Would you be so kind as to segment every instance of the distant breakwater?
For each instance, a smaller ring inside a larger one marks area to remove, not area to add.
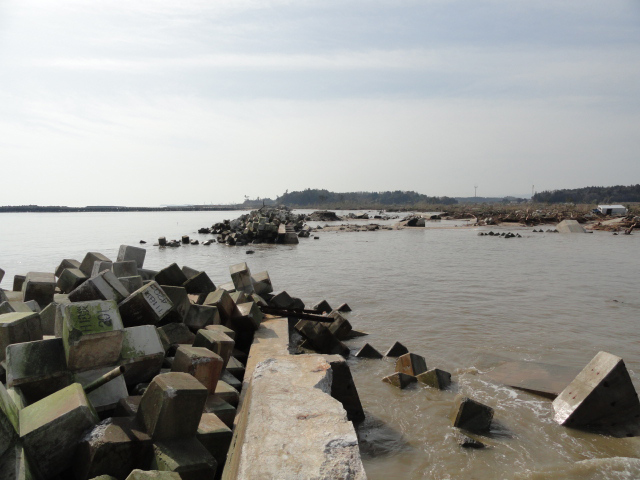
[[[208,205],[186,206],[148,207],[101,206],[74,207],[60,206],[50,206],[25,205],[21,206],[0,206],[0,213],[21,212],[156,212],[179,211],[217,211],[240,210],[246,210],[246,207],[235,205]]]

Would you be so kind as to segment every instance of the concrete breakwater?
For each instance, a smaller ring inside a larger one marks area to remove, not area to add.
[[[356,433],[351,420],[364,416],[350,371],[341,355],[289,355],[289,319],[262,313],[262,309],[283,309],[333,324],[334,320],[319,308],[306,309],[303,301],[284,292],[274,292],[268,272],[252,274],[245,263],[230,267],[230,283],[216,287],[206,273],[173,264],[155,272],[144,268],[145,249],[123,245],[114,261],[97,252],[88,252],[83,260],[63,259],[54,273],[34,272],[14,276],[14,290],[0,290],[0,345],[2,353],[0,395],[0,479],[114,478],[119,479],[166,478],[200,479],[229,478],[366,478],[360,458]],[[282,457],[285,443],[290,453]]]

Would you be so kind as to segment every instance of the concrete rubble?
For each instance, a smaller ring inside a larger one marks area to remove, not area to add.
[[[354,337],[350,323],[324,300],[312,312],[327,322],[309,322],[312,342],[328,354],[290,355],[289,323],[286,317],[264,314],[260,309],[284,305],[304,310],[304,302],[283,292],[275,296],[268,272],[252,274],[247,263],[230,266],[230,285],[217,289],[206,273],[173,264],[157,271],[144,269],[145,249],[122,245],[115,261],[98,252],[88,252],[83,260],[63,259],[54,273],[29,272],[16,282],[17,292],[0,291],[0,336],[0,476],[3,480],[130,479],[302,478],[296,474],[303,464],[310,478],[365,479],[353,422],[364,421],[364,412],[346,360],[350,350],[340,339]],[[264,422],[268,423],[271,438],[287,437],[296,460],[283,462],[267,450],[282,443],[263,442]],[[225,468],[230,449],[239,458],[265,457],[258,469],[254,462],[239,461],[239,470]],[[263,349],[274,338],[270,321],[278,324],[276,351]],[[288,384],[298,392],[295,406],[285,389]],[[259,443],[243,444],[258,433]],[[266,398],[277,390],[284,394],[280,397]],[[251,408],[263,413],[251,417]],[[226,470],[235,471],[237,476],[229,477]]]

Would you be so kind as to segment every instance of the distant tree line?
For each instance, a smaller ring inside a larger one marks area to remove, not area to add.
[[[289,206],[302,207],[312,207],[322,205],[331,205],[335,208],[341,205],[350,206],[358,205],[381,206],[426,204],[449,205],[458,203],[456,199],[448,197],[444,197],[428,196],[412,191],[357,192],[347,192],[341,193],[333,192],[323,189],[307,189],[302,191],[287,192],[276,199],[276,203]]]
[[[597,187],[593,186],[575,189],[563,189],[536,193],[533,197],[534,202],[549,203],[564,203],[605,204],[625,202],[640,202],[640,185],[635,185],[625,186],[619,185],[607,187]]]

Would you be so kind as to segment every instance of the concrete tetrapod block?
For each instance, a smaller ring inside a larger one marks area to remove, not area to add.
[[[345,318],[337,311],[333,311],[327,316],[330,318],[334,318],[333,322],[329,324],[328,328],[338,339],[343,340],[348,336],[352,329],[350,322]]]
[[[132,395],[120,399],[113,413],[113,417],[126,417],[135,416],[137,412],[139,407],[140,401],[142,397],[141,395]]]
[[[79,444],[75,455],[73,471],[76,480],[83,480],[100,475],[110,475],[118,480],[124,480],[132,470],[146,468],[152,460],[153,450],[151,438],[137,426],[133,418],[120,417],[108,418],[101,422],[85,435]]]
[[[89,278],[78,268],[67,268],[62,271],[59,277],[57,284],[57,288],[63,293],[68,294],[71,292]]]
[[[244,262],[229,267],[230,276],[235,287],[236,291],[242,291],[248,294],[254,293],[253,283],[252,280],[250,270],[246,262]]]
[[[268,294],[273,292],[273,288],[271,280],[269,275],[267,271],[263,271],[256,274],[252,275],[252,281],[255,293],[259,295],[263,295]]]
[[[172,368],[172,372],[184,372],[192,375],[205,386],[210,393],[216,393],[216,389],[222,370],[223,361],[221,357],[208,349],[201,347],[178,346]]]
[[[348,357],[350,353],[349,348],[338,339],[326,326],[319,322],[301,320],[295,326],[296,330],[308,340],[313,348],[319,353],[328,354],[339,354]]]
[[[97,412],[101,412],[115,409],[120,399],[128,397],[128,393],[125,381],[123,376],[118,376],[95,390],[87,394],[89,400]],[[77,372],[74,376],[74,380],[79,383],[84,387],[112,370],[112,366],[80,372]]]
[[[171,323],[157,329],[159,335],[165,349],[167,350],[172,347],[177,347],[179,345],[192,345],[196,336],[193,332],[191,332],[187,326],[181,323]]]
[[[322,300],[311,307],[312,310],[315,310],[321,314],[324,313],[329,313],[333,310],[329,304],[326,300]]]
[[[136,268],[143,268],[144,261],[146,254],[146,249],[138,247],[126,245],[120,245],[116,261],[119,262],[132,260],[136,262]]]
[[[286,291],[282,291],[273,295],[273,296],[269,301],[269,305],[276,308],[281,308],[285,309],[290,308],[294,301],[290,295]]]
[[[36,312],[37,311],[30,307],[32,300],[28,303],[20,301],[16,302],[17,301],[5,301],[0,304],[0,314],[9,313],[15,312],[26,313]]]
[[[96,261],[93,265],[91,272],[90,277],[94,277],[105,271],[113,271],[113,262],[109,261],[108,262],[104,261]]]
[[[181,287],[169,286],[161,285],[162,289],[169,298],[173,304],[173,310],[179,314],[179,320],[183,321],[187,314],[192,304],[189,299],[188,294],[185,288]]]
[[[29,403],[35,402],[69,385],[72,381],[71,376],[67,369],[63,341],[58,338],[9,345],[6,350],[7,380],[7,387],[19,386],[23,394]]]
[[[154,447],[154,458],[152,461],[151,467],[160,471],[169,471],[179,473],[182,480],[197,480],[214,479],[217,468],[217,463],[215,459],[199,441],[195,437],[183,440],[165,441],[155,442]]]
[[[454,426],[463,429],[473,432],[482,432],[487,431],[491,428],[491,423],[494,413],[492,408],[478,402],[462,395],[457,395],[450,413],[450,418]]]
[[[22,292],[22,285],[23,285],[26,278],[26,276],[24,275],[14,275],[13,287],[12,288],[13,292]]]
[[[193,437],[196,433],[207,398],[208,389],[192,376],[186,373],[172,373],[157,375],[149,385],[141,399],[137,414],[137,418],[145,428],[154,441],[167,439]]]
[[[39,314],[34,312],[14,312],[0,315],[0,360],[5,360],[6,347],[11,344],[42,340],[42,333]]]
[[[427,371],[427,367],[425,358],[419,355],[411,353],[407,353],[399,357],[396,362],[395,368],[396,372],[404,373],[415,377],[416,376]]]
[[[215,284],[213,282],[205,272],[202,271],[197,273],[184,282],[183,287],[191,294],[207,294],[216,290]]]
[[[249,298],[245,292],[241,291],[237,291],[230,293],[230,296],[236,305],[247,302]]]
[[[360,358],[366,358],[379,359],[383,358],[383,355],[368,343],[366,343],[358,351],[354,356]]]
[[[95,425],[99,420],[97,415],[80,384],[75,383],[50,395],[41,400],[26,407],[20,411],[20,437],[31,464],[31,468],[37,472],[37,477],[48,478],[54,477],[71,466],[77,446],[84,432]]]
[[[203,413],[197,432],[196,438],[207,450],[215,459],[220,469],[224,465],[232,437],[232,430],[213,413]]]
[[[179,473],[166,471],[156,471],[158,470],[150,471],[134,470],[125,480],[183,480]]]
[[[123,323],[126,327],[131,327],[149,324],[154,325],[164,318],[174,306],[169,298],[156,282],[152,282],[135,291],[119,304],[119,310],[122,317]]]
[[[102,271],[101,273],[88,279],[75,289],[69,293],[69,300],[72,302],[78,302],[96,300],[113,300],[118,303],[124,299],[129,295],[128,291],[111,271]]]
[[[135,260],[128,260],[124,261],[118,261],[113,263],[112,270],[114,274],[117,278],[125,277],[138,276],[137,265]]]
[[[159,285],[182,286],[188,279],[187,277],[175,262],[167,267],[159,271],[155,276],[155,280]]]
[[[88,252],[85,256],[79,267],[85,275],[89,276],[91,275],[94,264],[96,261],[111,262],[111,260],[102,254],[98,252]]]
[[[267,359],[256,366],[251,379],[251,394],[245,397],[236,429],[245,433],[237,436],[233,454],[228,459],[223,475],[223,479],[240,478],[247,480],[261,480],[266,479],[291,480],[303,478],[362,480],[366,478],[359,451],[357,437],[352,423],[348,420],[342,404],[331,396],[333,370],[324,355],[284,355]],[[268,441],[264,440],[268,431]]]
[[[165,351],[156,328],[151,325],[144,325],[144,326],[125,328],[121,351],[120,355],[119,364],[125,366],[124,379],[127,385],[131,386],[141,383],[148,382],[156,375],[160,372],[165,355]]]
[[[227,335],[219,331],[215,331],[203,329],[198,331],[195,339],[193,343],[193,347],[203,347],[208,349],[220,356],[223,361],[223,369],[226,368],[233,351],[235,343],[234,340]]]
[[[223,370],[222,375],[221,373],[220,381],[224,382],[239,392],[242,388],[242,381],[237,378],[229,372],[227,370]]]
[[[242,381],[244,377],[245,371],[245,365],[235,358],[236,357],[231,356],[228,363],[227,362],[226,370],[239,380]]]
[[[55,275],[56,277],[60,277],[62,273],[65,269],[80,269],[81,264],[80,263],[80,262],[74,259],[63,259],[55,271]]]
[[[409,350],[403,345],[399,342],[395,342],[389,349],[385,354],[386,357],[399,357],[407,353],[409,353]]]
[[[337,311],[343,313],[347,312],[351,312],[352,310],[350,307],[347,303],[344,303],[342,304],[336,308]]]
[[[571,220],[567,219],[562,221],[556,226],[556,230],[560,233],[586,233],[586,230],[579,224],[577,220]]]
[[[252,301],[243,303],[236,306],[237,308],[235,315],[224,324],[227,326],[237,332],[249,331],[253,331],[257,330],[264,317],[260,309],[256,303]]]
[[[5,271],[4,270],[0,268],[0,283],[1,283],[3,278],[5,274]]]
[[[416,382],[416,378],[413,376],[405,374],[400,372],[397,372],[393,374],[383,378],[382,380],[384,383],[388,383],[398,388],[403,389],[415,382]]]
[[[338,355],[325,357],[331,366],[333,376],[331,390],[331,396],[341,402],[347,414],[347,418],[353,422],[362,422],[365,418],[365,414],[349,367],[345,359]]]
[[[56,284],[54,273],[36,272],[29,272],[26,276],[25,280],[22,286],[23,301],[35,300],[42,308],[46,307],[49,303],[53,301],[53,296],[55,292]]]
[[[221,324],[220,316],[217,307],[205,305],[191,305],[184,320],[184,324],[188,326],[191,330],[195,332],[206,327],[208,325]]]
[[[222,289],[218,289],[207,296],[204,302],[204,305],[216,306],[222,321],[226,322],[236,314],[236,305],[227,291]]]
[[[235,340],[235,332],[231,329],[223,325],[209,325],[205,327],[205,330],[209,330],[211,331],[223,333],[229,337]]]
[[[215,414],[228,428],[233,428],[234,421],[236,414],[236,408],[221,398],[217,395],[209,395],[206,402],[203,412],[203,414],[210,413]]]
[[[622,358],[603,351],[595,356],[575,378],[558,396],[553,402],[553,407],[555,412],[554,419],[558,424],[574,427],[599,427],[604,423],[615,423],[627,421],[640,414],[640,403],[635,388]]]
[[[135,276],[121,277],[118,279],[128,292],[132,293],[137,290],[143,287],[143,281],[140,275]]]
[[[214,394],[234,407],[237,407],[239,402],[239,391],[227,383],[220,379],[217,383]]]
[[[62,337],[68,369],[74,370],[86,370],[116,363],[120,353],[124,336],[122,321],[119,314],[115,301],[89,301],[62,305],[61,309],[63,328]]]
[[[420,374],[416,375],[417,380],[421,383],[428,385],[428,386],[442,390],[448,387],[451,383],[451,374],[445,371],[435,368],[427,371]]]

